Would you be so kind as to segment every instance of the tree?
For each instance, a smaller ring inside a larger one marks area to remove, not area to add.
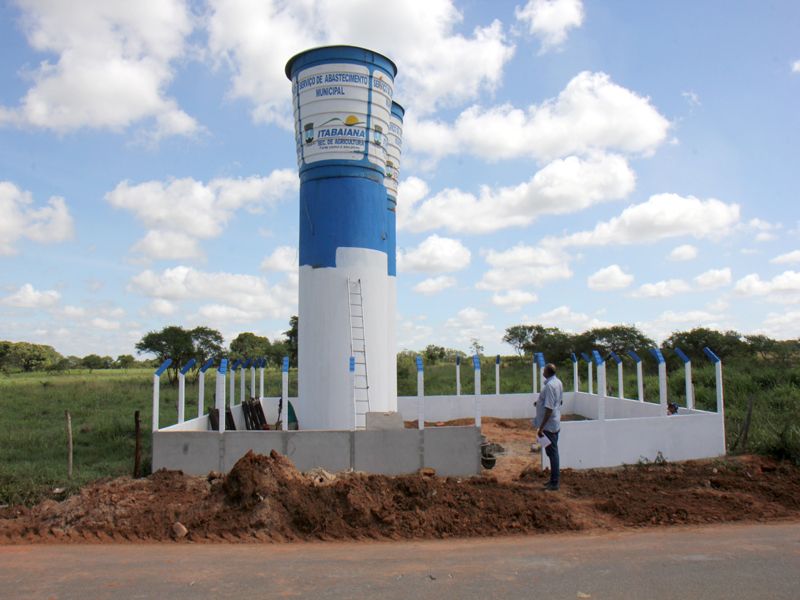
[[[11,361],[10,362],[11,349],[12,345],[11,342],[5,341],[0,341],[0,368],[3,372],[7,372],[9,369]]]
[[[696,359],[703,356],[703,348],[708,347],[723,359],[729,359],[748,354],[749,348],[738,332],[731,330],[723,332],[702,327],[683,332],[675,332],[666,340],[664,345],[673,348],[677,345],[692,358]]]
[[[295,366],[297,365],[298,342],[298,334],[299,320],[298,316],[292,316],[290,319],[290,329],[284,332],[286,338],[286,345],[291,364]]]
[[[473,355],[481,355],[484,351],[484,346],[480,344],[479,340],[476,338],[471,338],[470,345],[470,349]]]
[[[89,354],[81,359],[81,366],[91,371],[95,369],[101,369],[105,367],[105,362],[104,358],[96,354]]]
[[[529,347],[531,343],[531,338],[534,326],[530,325],[514,325],[506,329],[505,334],[501,341],[510,344],[517,354],[517,355],[521,355],[525,353],[527,347]]]
[[[20,369],[25,372],[29,372],[43,369],[50,365],[58,362],[62,357],[59,353],[54,350],[51,346],[35,344],[27,342],[19,342],[15,343],[11,343],[6,358],[10,365]]]
[[[640,351],[656,347],[656,343],[637,328],[629,325],[614,325],[616,326],[594,328],[576,336],[576,344],[579,350],[583,351],[598,350],[603,356],[612,351],[620,354],[632,349]]]
[[[266,336],[259,336],[251,332],[244,332],[237,335],[230,343],[230,351],[232,359],[260,358],[269,356],[272,344]]]
[[[139,354],[147,353],[155,355],[160,363],[170,357],[173,361],[168,372],[170,382],[176,381],[179,368],[189,360],[195,353],[194,346],[191,333],[179,326],[168,326],[159,331],[150,331],[134,346]]]
[[[219,331],[203,326],[197,326],[189,332],[193,347],[193,357],[199,362],[198,367],[210,358],[218,359],[222,355],[224,339]]]
[[[443,347],[432,344],[430,344],[423,350],[422,354],[426,363],[429,364],[435,364],[446,357],[447,350]]]
[[[124,354],[117,357],[115,364],[116,367],[122,369],[127,369],[135,366],[136,361],[134,357],[128,354]]]

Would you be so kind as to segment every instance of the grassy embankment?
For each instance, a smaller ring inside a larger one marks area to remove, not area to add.
[[[128,474],[132,471],[134,444],[134,411],[141,411],[144,470],[149,468],[152,389],[151,369],[75,371],[65,374],[51,375],[43,373],[0,375],[0,503],[32,503],[48,495],[57,487],[74,489],[91,480]],[[753,414],[746,450],[770,454],[800,462],[800,368],[751,365],[728,365],[724,368],[728,448],[732,447],[742,429],[749,399],[753,397]],[[501,371],[501,392],[528,392],[531,387],[531,363],[513,359],[504,359]],[[425,378],[426,395],[453,394],[455,389],[453,364],[426,365]],[[697,408],[711,410],[715,408],[714,371],[709,364],[695,366],[694,379]],[[162,426],[176,422],[177,388],[167,384],[164,376],[161,392],[160,422]],[[398,366],[398,386],[400,395],[416,394],[416,369],[412,362],[402,359]],[[71,482],[66,477],[65,409],[72,414],[74,445],[74,476]],[[683,369],[672,369],[669,378],[669,399],[684,405]],[[658,401],[658,387],[655,366],[648,363],[645,376],[645,392],[647,400]],[[482,392],[494,393],[494,361],[486,359],[482,368]],[[462,393],[471,394],[473,389],[472,361],[468,358],[461,367]],[[279,396],[279,371],[267,369],[265,392],[267,396]],[[196,415],[197,384],[191,381],[187,386],[187,418]],[[635,395],[636,386],[634,369],[626,365],[625,391],[628,397]],[[206,381],[206,406],[212,402],[215,382],[211,370]],[[609,364],[608,383],[610,395],[616,395],[616,368]],[[563,365],[562,378],[567,389],[572,388],[572,369],[568,363]],[[296,391],[296,372],[290,373],[291,393]],[[582,388],[586,389],[586,368],[581,363]]]

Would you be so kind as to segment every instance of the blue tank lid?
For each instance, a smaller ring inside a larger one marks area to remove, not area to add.
[[[343,45],[334,45],[314,48],[304,51],[290,58],[285,67],[285,73],[288,79],[292,79],[295,73],[299,70],[323,64],[334,62],[350,62],[360,64],[372,64],[384,71],[393,78],[397,75],[397,68],[395,63],[385,56],[372,50],[355,46]]]

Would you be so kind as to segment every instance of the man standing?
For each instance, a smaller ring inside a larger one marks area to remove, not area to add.
[[[559,460],[558,441],[560,429],[560,411],[562,403],[563,391],[562,383],[556,376],[556,366],[549,362],[544,368],[543,373],[545,380],[543,388],[539,395],[538,401],[536,405],[536,417],[533,425],[538,428],[537,434],[538,438],[545,436],[551,443],[544,449],[550,461],[551,474],[549,482],[544,486],[547,491],[555,491],[559,489]]]

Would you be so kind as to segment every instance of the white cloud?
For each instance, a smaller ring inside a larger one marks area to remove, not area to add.
[[[298,253],[297,248],[290,246],[279,246],[268,256],[261,263],[260,268],[267,271],[288,272],[294,272],[298,270]]]
[[[702,105],[699,96],[696,92],[692,91],[682,91],[681,96],[686,100],[689,105],[693,107]]]
[[[569,278],[573,275],[569,267],[569,256],[557,248],[548,248],[528,246],[523,244],[519,244],[505,251],[490,250],[486,253],[485,260],[492,268],[486,272],[476,286],[479,289],[497,291],[534,287],[539,288],[545,283],[556,280]]]
[[[695,277],[694,281],[697,286],[702,289],[715,289],[730,284],[732,280],[731,268],[724,268],[722,269],[711,269]]]
[[[420,202],[420,194],[428,191],[422,180],[415,179],[400,189],[401,199],[398,205],[398,228],[419,232],[439,228],[461,233],[488,233],[510,227],[520,227],[531,224],[538,216],[577,212],[597,203],[620,199],[628,195],[635,188],[635,176],[625,159],[617,155],[598,155],[585,160],[574,156],[553,161],[539,171],[527,182],[515,186],[492,188],[483,185],[478,196],[451,187],[426,200]]]
[[[645,333],[657,341],[665,339],[675,330],[685,330],[697,327],[702,327],[719,330],[723,330],[729,328],[727,316],[702,310],[675,311],[667,310],[651,321],[636,323]]]
[[[657,282],[644,284],[631,294],[632,297],[641,298],[666,298],[680,293],[684,293],[690,291],[690,286],[684,281],[680,279],[671,279]]]
[[[684,244],[674,248],[668,256],[668,259],[674,261],[689,261],[695,259],[698,255],[698,248],[689,244]]]
[[[618,264],[613,264],[597,271],[587,278],[587,284],[589,288],[598,291],[607,291],[623,289],[631,285],[634,279],[633,275],[624,272]]]
[[[398,250],[397,255],[398,270],[405,272],[444,273],[458,271],[468,267],[471,260],[471,252],[458,240],[435,235],[431,235],[416,247],[406,251]]]
[[[516,8],[515,15],[518,20],[526,22],[530,33],[538,37],[541,41],[540,55],[565,43],[569,29],[580,27],[583,23],[584,15],[582,0],[529,0],[525,6]]]
[[[120,322],[98,317],[91,320],[91,325],[96,328],[106,331],[111,331],[120,329]]]
[[[252,102],[254,120],[291,125],[290,85],[284,74],[285,63],[294,54],[315,46],[346,43],[371,48],[393,59],[402,69],[400,75],[401,95],[417,114],[474,98],[483,90],[492,91],[501,81],[504,67],[513,55],[514,46],[506,41],[501,23],[496,20],[484,26],[478,26],[468,36],[454,32],[463,17],[451,0],[429,0],[425,2],[389,1],[377,3],[366,0],[310,0],[303,2],[284,2],[276,0],[211,0],[208,24],[210,51],[219,63],[229,66],[233,72],[231,95]]]
[[[425,295],[432,295],[440,292],[455,285],[456,281],[454,277],[443,275],[426,279],[415,285],[412,289],[416,292]]]
[[[568,332],[582,332],[593,328],[610,326],[610,323],[584,313],[574,311],[565,304],[549,311],[542,313],[536,317],[532,318],[524,318],[525,322],[540,324],[546,327],[557,327]]]
[[[792,72],[796,73],[800,73],[800,60],[797,60],[792,63]]]
[[[57,196],[50,197],[46,206],[34,207],[32,193],[20,189],[11,181],[0,181],[0,252],[0,256],[12,255],[17,253],[16,243],[23,238],[42,243],[58,243],[72,238],[74,234],[73,221],[64,199]]]
[[[749,220],[745,227],[747,229],[756,232],[755,241],[760,242],[772,241],[777,237],[775,232],[783,227],[781,224],[774,224],[757,218]]]
[[[465,347],[469,345],[472,339],[476,339],[484,346],[496,343],[501,337],[495,326],[486,322],[488,314],[473,307],[468,307],[461,310],[453,317],[447,319],[444,325],[445,330],[449,333],[451,339],[458,345]]]
[[[397,338],[397,349],[412,349],[424,347],[428,344],[433,342],[433,328],[427,325],[416,322],[410,319],[403,319],[398,313]]]
[[[197,122],[182,110],[173,99],[165,95],[165,89],[173,78],[173,64],[184,56],[187,48],[186,40],[193,28],[190,11],[184,0],[142,0],[132,3],[121,0],[83,0],[79,2],[20,0],[25,34],[31,47],[38,52],[57,55],[55,62],[45,59],[28,76],[34,82],[16,108],[0,108],[0,124],[4,121],[65,132],[85,127],[121,130],[138,121],[151,119],[153,126],[152,137],[194,134],[201,129]]]
[[[738,204],[728,204],[716,199],[701,200],[693,196],[683,197],[676,194],[664,193],[651,196],[646,202],[628,207],[618,216],[607,221],[598,223],[593,230],[575,233],[562,238],[550,238],[547,242],[567,246],[579,246],[648,243],[677,236],[691,236],[697,238],[718,238],[728,234],[739,221],[740,209]]]
[[[67,305],[59,312],[65,317],[71,319],[75,319],[85,317],[86,313],[85,309],[81,307],[71,305]]]
[[[770,280],[762,280],[758,274],[750,274],[738,280],[734,287],[734,291],[743,296],[765,296],[769,302],[792,303],[800,302],[800,272],[789,270],[774,277]]]
[[[277,169],[265,177],[255,176],[237,179],[225,178],[214,179],[205,184],[192,178],[172,179],[165,182],[155,180],[133,185],[124,180],[104,197],[113,207],[129,211],[150,231],[133,246],[132,250],[153,259],[177,259],[194,258],[202,254],[197,241],[219,236],[238,209],[244,208],[251,212],[257,212],[275,204],[289,193],[297,189],[298,179],[295,170]]]
[[[791,252],[780,255],[770,260],[770,263],[777,264],[787,264],[800,263],[800,250],[796,250]]]
[[[765,319],[763,325],[764,332],[771,337],[778,339],[794,339],[800,337],[800,310],[798,311],[788,311],[777,313],[769,313]]]
[[[140,293],[151,298],[173,302],[178,301],[209,302],[200,307],[199,314],[216,318],[241,320],[267,318],[287,318],[297,307],[297,273],[289,274],[284,282],[270,286],[266,279],[257,276],[219,272],[203,272],[187,266],[177,266],[158,273],[151,270],[146,270],[133,277],[129,287],[130,291]]]
[[[436,160],[452,154],[468,153],[490,161],[522,157],[548,160],[569,155],[611,151],[649,155],[666,139],[670,124],[645,97],[616,84],[604,73],[581,72],[571,80],[557,98],[532,105],[525,110],[506,104],[487,108],[472,106],[463,111],[452,124],[433,120],[417,120],[413,111],[407,114],[404,130],[405,145],[411,152],[427,155]]]
[[[534,293],[513,289],[508,291],[504,294],[500,293],[495,293],[492,297],[492,303],[495,305],[505,309],[509,312],[514,312],[519,310],[524,306],[536,302],[539,297]]]
[[[37,291],[30,282],[21,286],[19,290],[0,300],[0,303],[9,306],[20,308],[46,308],[54,306],[60,300],[60,294],[54,290]]]
[[[168,300],[161,298],[156,298],[150,303],[149,308],[153,313],[164,316],[169,316],[175,314],[178,308],[176,304]]]

